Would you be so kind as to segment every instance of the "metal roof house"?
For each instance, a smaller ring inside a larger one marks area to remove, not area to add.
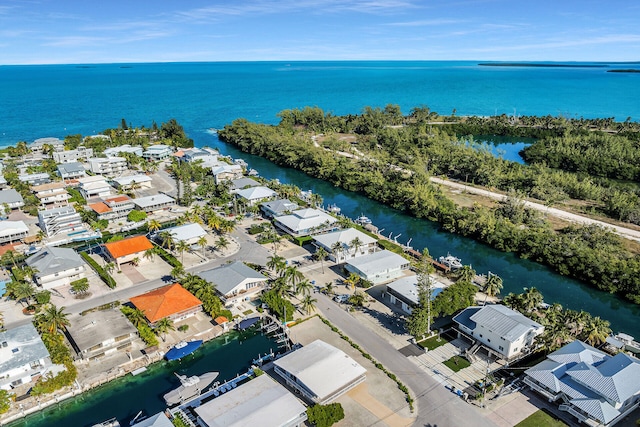
[[[45,289],[49,289],[64,285],[69,285],[71,281],[85,277],[87,266],[80,256],[72,249],[46,246],[25,260],[28,266],[35,268],[38,272],[34,276],[36,283]]]
[[[246,427],[250,426],[271,427],[290,427],[303,426],[307,418],[305,406],[292,394],[284,387],[267,375],[261,375],[216,398],[205,403],[194,409],[197,416],[198,425],[205,427]]]
[[[174,427],[174,425],[165,414],[164,412],[160,412],[153,415],[134,424],[131,424],[131,427]]]
[[[418,283],[418,279],[417,275],[411,275],[402,277],[386,285],[386,294],[390,297],[390,302],[406,313],[411,315],[413,307],[419,306],[419,296],[417,284]],[[435,299],[438,294],[444,290],[446,286],[442,283],[430,277],[431,283],[431,300]]]
[[[453,319],[458,325],[459,331],[469,336],[480,343],[491,352],[505,359],[510,360],[530,352],[533,348],[535,338],[544,332],[544,326],[530,319],[518,312],[503,305],[492,304],[479,307],[469,307],[458,314]]]
[[[51,179],[48,173],[41,172],[43,173],[36,173],[19,175],[18,178],[20,181],[26,183],[30,185],[36,185],[45,184],[51,182]]]
[[[76,179],[81,178],[86,176],[86,171],[82,163],[76,162],[70,162],[58,164],[57,169],[58,173],[63,180],[72,179]]]
[[[247,177],[243,177],[231,181],[230,184],[230,189],[233,190],[237,190],[245,188],[254,187],[260,186],[261,184],[257,181],[251,178]]]
[[[7,204],[11,209],[15,209],[24,206],[24,200],[20,193],[18,193],[15,189],[7,189],[0,191],[0,206]]]
[[[127,176],[117,177],[111,180],[111,181],[115,187],[121,190],[125,190],[132,189],[135,183],[140,188],[152,188],[152,178],[144,174],[136,174]]]
[[[160,193],[155,195],[137,198],[133,200],[133,201],[137,208],[148,213],[162,210],[172,206],[176,205],[176,201],[171,197],[165,194]]]
[[[190,245],[197,244],[198,240],[202,237],[206,236],[208,234],[201,225],[197,223],[188,223],[186,224],[169,228],[163,230],[163,232],[167,232],[171,234],[175,243],[182,241]]]
[[[29,229],[26,224],[22,221],[0,221],[0,243],[3,244],[8,242],[10,243],[21,240],[26,237],[29,233]]]
[[[237,198],[244,200],[248,206],[252,206],[264,201],[268,200],[277,196],[276,192],[266,187],[262,186],[255,186],[244,189],[237,190],[233,190],[232,193],[235,193]]]
[[[147,147],[147,150],[142,153],[142,157],[146,159],[155,160],[161,160],[166,158],[170,156],[173,152],[172,147],[162,144],[158,144]]]
[[[640,360],[622,353],[612,356],[602,352],[578,340],[571,343],[548,355],[546,360],[525,371],[525,383],[549,400],[560,402],[559,409],[567,412],[577,418],[579,422],[592,426],[613,426],[640,405]]]
[[[265,276],[244,264],[243,262],[237,261],[236,262],[213,269],[200,272],[196,274],[203,279],[211,283],[215,284],[215,288],[227,305],[233,304],[236,301],[249,299],[257,295],[264,287],[265,282],[268,280]]]
[[[136,339],[138,333],[137,330],[118,308],[91,312],[70,319],[71,324],[67,329],[71,344],[77,354],[85,360],[94,360],[130,348],[132,341]]]
[[[307,208],[295,210],[289,215],[282,215],[274,219],[274,225],[292,236],[306,236],[317,232],[324,231],[332,227],[332,224],[336,223],[337,219],[318,209]]]
[[[279,199],[271,201],[265,202],[260,204],[260,208],[266,217],[272,218],[290,213],[300,208],[297,204],[287,199]]]
[[[49,372],[55,374],[65,369],[60,365],[56,365],[51,362],[50,356],[40,336],[32,323],[29,323],[0,332],[0,389],[10,390],[22,384],[27,384],[38,379],[42,375]]]
[[[140,146],[132,146],[128,144],[119,146],[107,148],[102,153],[108,157],[117,157],[123,153],[131,153],[137,156],[142,157],[143,152],[143,148]]]
[[[387,282],[401,276],[405,270],[410,269],[410,261],[403,257],[387,250],[381,251],[351,259],[346,261],[345,268],[346,270],[357,274],[362,278],[376,284]]]
[[[319,404],[325,404],[330,403],[365,380],[366,376],[366,369],[359,364],[344,352],[320,340],[317,340],[274,361],[274,369],[286,382],[290,386],[296,389],[300,394],[311,402]]]
[[[324,248],[329,254],[329,258],[338,263],[344,262],[349,259],[367,255],[373,253],[378,249],[377,240],[362,232],[353,228],[343,229],[324,234],[313,236],[315,246]],[[360,242],[357,246],[353,244],[356,239]],[[336,249],[339,243],[341,249]]]

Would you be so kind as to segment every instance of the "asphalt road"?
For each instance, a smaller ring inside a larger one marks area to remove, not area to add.
[[[417,415],[415,426],[448,427],[472,426],[485,427],[495,427],[494,423],[482,415],[479,410],[464,401],[441,384],[393,347],[382,338],[360,323],[344,309],[336,304],[327,296],[318,293],[313,295],[318,299],[317,308],[328,320],[341,330],[393,373],[412,391],[412,395],[416,401]]]

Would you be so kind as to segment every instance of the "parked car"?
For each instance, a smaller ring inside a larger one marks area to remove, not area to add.
[[[344,303],[348,301],[349,297],[349,295],[344,294],[334,295],[334,301],[338,302],[339,303]]]

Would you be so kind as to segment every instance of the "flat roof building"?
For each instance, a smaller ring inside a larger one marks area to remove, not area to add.
[[[165,194],[160,193],[155,195],[137,198],[133,200],[138,209],[144,211],[148,213],[157,211],[171,207],[176,205],[176,201],[171,197]]]
[[[200,224],[196,223],[189,223],[182,225],[178,226],[169,228],[163,230],[163,232],[167,232],[172,235],[173,239],[176,243],[182,241],[190,245],[196,244],[201,237],[205,237],[207,233]]]
[[[387,282],[401,276],[405,270],[410,269],[410,261],[400,255],[386,250],[381,251],[351,259],[346,261],[345,268],[346,270],[357,274],[362,278],[376,284]]]
[[[16,242],[21,240],[28,236],[29,232],[28,226],[22,221],[0,221],[0,244]]]
[[[419,305],[418,279],[417,275],[411,275],[402,277],[386,285],[386,292],[390,298],[390,302],[408,314],[411,314],[413,308]],[[444,284],[430,277],[431,283],[431,300],[435,299],[439,293],[443,291],[446,287]]]
[[[60,175],[63,180],[74,179],[82,178],[86,176],[86,171],[82,163],[76,162],[70,162],[66,163],[62,163],[57,165],[58,174]]]
[[[130,348],[132,341],[136,339],[138,333],[137,330],[119,309],[109,309],[90,312],[70,319],[70,325],[67,329],[71,344],[77,354],[86,360],[94,360]]]

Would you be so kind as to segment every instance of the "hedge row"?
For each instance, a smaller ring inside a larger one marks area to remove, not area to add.
[[[182,263],[176,258],[171,254],[169,253],[163,248],[159,246],[155,246],[154,248],[154,252],[159,256],[166,262],[173,267],[183,267]]]
[[[83,258],[96,272],[106,285],[113,289],[116,287],[116,283],[114,279],[110,276],[107,273],[102,267],[85,252],[81,252],[80,254]]]

